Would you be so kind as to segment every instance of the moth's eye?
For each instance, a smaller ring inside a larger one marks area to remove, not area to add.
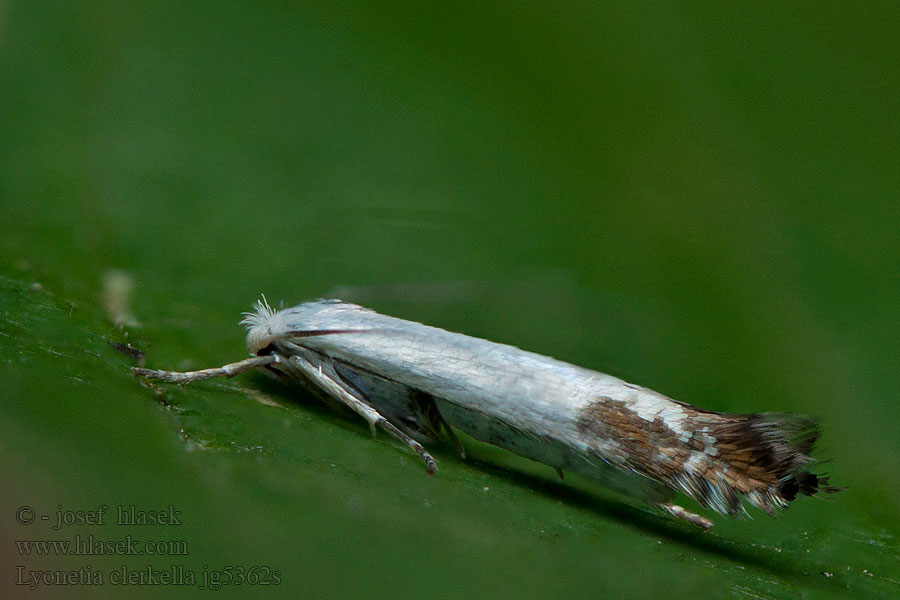
[[[267,346],[258,350],[256,353],[257,356],[264,356],[272,354],[274,352],[274,348],[271,344]]]

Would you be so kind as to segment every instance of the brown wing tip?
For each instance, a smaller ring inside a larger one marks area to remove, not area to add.
[[[738,488],[744,491],[748,500],[769,514],[773,514],[801,495],[813,496],[820,492],[834,493],[844,489],[831,484],[827,476],[814,473],[809,470],[810,465],[816,461],[810,455],[820,435],[820,426],[814,418],[786,413],[762,413],[750,415],[738,415],[727,418],[711,427],[711,433],[716,439],[716,445],[725,451],[721,455],[728,468],[727,478],[735,482]]]

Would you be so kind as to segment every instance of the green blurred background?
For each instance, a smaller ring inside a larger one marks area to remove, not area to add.
[[[20,586],[19,572],[72,569],[194,572],[263,567],[279,572],[280,584],[225,586],[215,597],[492,598],[707,596],[742,598],[896,597],[900,592],[900,437],[898,309],[900,305],[900,11],[894,2],[695,7],[649,3],[215,3],[33,2],[0,3],[0,592],[6,597],[189,597],[197,585]],[[390,314],[516,345],[610,373],[709,409],[740,412],[790,410],[822,417],[824,469],[849,489],[830,500],[802,499],[775,521],[755,511],[752,520],[717,518],[712,533],[699,532],[573,477],[561,483],[550,469],[466,439],[470,460],[463,463],[448,446],[437,446],[438,474],[430,479],[414,456],[384,435],[372,440],[364,423],[330,414],[303,392],[283,389],[260,375],[154,390],[129,377],[132,360],[109,343],[129,343],[145,352],[148,366],[184,369],[217,365],[246,356],[238,318],[263,291],[275,303],[335,295]],[[186,556],[23,556],[15,541],[75,538],[185,541]],[[80,526],[51,530],[56,511],[121,505],[182,511],[179,526]],[[104,277],[115,268],[134,282],[129,325],[116,328],[104,303]],[[16,523],[21,505],[51,517],[49,522]]]

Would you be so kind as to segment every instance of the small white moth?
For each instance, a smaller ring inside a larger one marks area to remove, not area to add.
[[[435,461],[422,445],[447,435],[464,459],[464,450],[453,432],[453,426],[475,438],[553,467],[561,475],[568,469],[600,484],[665,509],[669,514],[709,530],[711,521],[670,502],[678,490],[717,512],[734,516],[745,513],[742,498],[772,515],[801,494],[838,491],[826,479],[809,472],[810,453],[819,433],[815,422],[808,417],[779,413],[735,415],[705,411],[607,375],[512,347],[388,316],[338,300],[321,300],[275,311],[263,299],[241,322],[247,329],[247,348],[254,357],[217,368],[183,373],[134,368],[135,375],[163,381],[185,383],[218,376],[231,376],[255,368],[315,390],[327,401],[348,407],[368,421],[373,434],[379,426],[413,449],[425,463],[428,474],[435,473]]]

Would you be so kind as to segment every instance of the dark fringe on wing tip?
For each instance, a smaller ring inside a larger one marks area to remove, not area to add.
[[[716,445],[720,450],[720,458],[729,467],[726,477],[750,489],[743,494],[750,502],[771,515],[784,508],[799,495],[812,496],[821,491],[831,493],[842,489],[829,484],[829,478],[809,472],[808,467],[813,461],[811,454],[820,433],[818,422],[814,418],[784,413],[764,413],[751,415],[736,415],[712,425],[709,432],[716,440]],[[720,490],[717,495],[731,501],[717,507],[712,502],[713,508],[723,508],[731,515],[741,511],[735,506],[733,490]]]

